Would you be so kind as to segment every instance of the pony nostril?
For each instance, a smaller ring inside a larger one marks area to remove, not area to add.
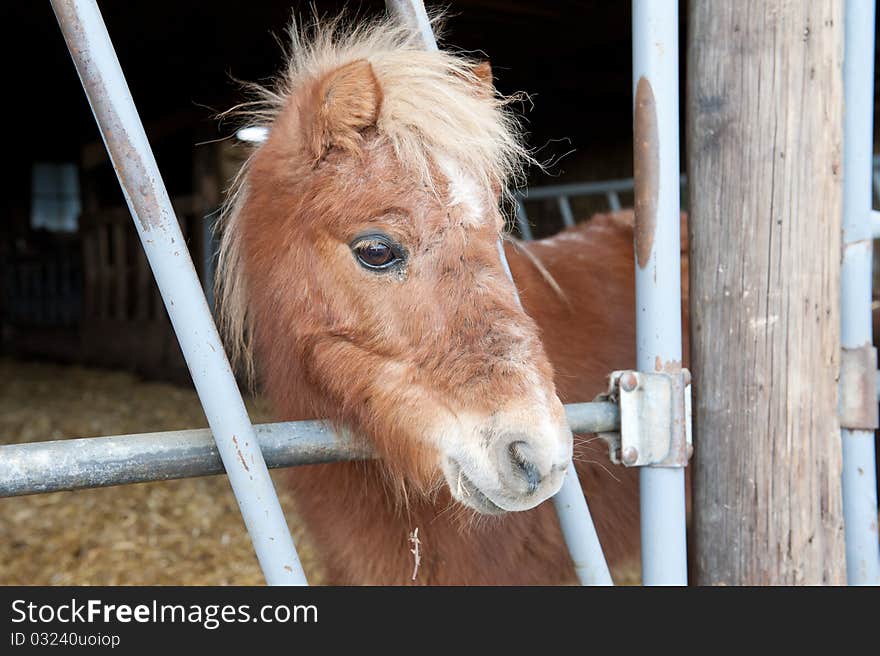
[[[511,443],[508,448],[509,453],[515,470],[518,470],[524,476],[528,486],[528,494],[533,494],[538,488],[541,482],[542,477],[537,467],[526,455],[528,448],[527,443],[519,441]]]

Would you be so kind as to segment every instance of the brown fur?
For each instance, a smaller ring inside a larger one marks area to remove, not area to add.
[[[447,510],[448,493],[432,501],[410,501],[408,512],[389,504],[381,466],[374,463],[347,463],[304,467],[291,472],[290,479],[296,492],[298,509],[326,563],[329,582],[343,584],[411,584],[412,557],[407,537],[416,526],[422,541],[421,562],[416,584],[524,585],[573,583],[574,572],[551,503],[546,502],[534,510],[468,523]],[[559,284],[572,307],[556,294],[527,257],[509,245],[506,254],[526,311],[538,324],[545,349],[555,368],[556,391],[564,403],[588,401],[605,390],[610,370],[635,367],[633,234],[631,210],[598,216],[562,233],[579,239],[548,239],[526,245]],[[612,568],[635,563],[638,557],[638,470],[611,465],[603,442],[576,435],[575,462],[605,554]],[[683,289],[683,308],[687,303],[687,289]],[[688,260],[683,259],[684,282]]]
[[[304,103],[309,106],[303,110],[315,112],[315,120],[307,126],[305,138],[311,149],[315,162],[324,156],[331,147],[335,146],[350,152],[356,151],[361,141],[361,131],[376,123],[381,102],[381,91],[369,61],[358,60],[341,67],[312,87],[309,94],[305,94]]]

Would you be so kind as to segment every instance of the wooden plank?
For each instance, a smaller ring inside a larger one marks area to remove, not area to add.
[[[837,389],[839,366],[839,280],[842,195],[843,49],[843,1],[740,0],[733,2],[695,0],[690,4],[687,100],[691,247],[691,352],[694,381],[695,458],[694,467],[694,533],[698,584],[837,584],[845,582]]]

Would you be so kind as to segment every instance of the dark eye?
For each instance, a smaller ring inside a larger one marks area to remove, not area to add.
[[[371,270],[385,270],[402,261],[402,249],[390,239],[382,235],[371,235],[354,240],[352,249],[360,264]]]

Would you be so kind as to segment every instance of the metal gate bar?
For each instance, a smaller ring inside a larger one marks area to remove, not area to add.
[[[582,585],[612,585],[612,580],[588,507],[572,462],[568,467],[561,490],[553,497],[562,532],[574,564],[576,573]],[[422,0],[385,0],[388,11],[402,21],[408,24],[420,34],[424,47],[429,50],[437,49],[436,41]],[[497,246],[503,267],[509,278],[513,281],[500,239]],[[532,234],[528,232],[524,237],[530,239]],[[522,202],[518,201],[518,210],[522,208]],[[524,227],[528,229],[527,221]]]
[[[872,180],[875,12],[875,0],[846,0],[845,13],[844,99],[845,105],[843,159],[843,256],[841,268],[841,319],[842,371],[850,357],[862,360],[863,380],[852,381],[841,375],[841,381],[853,386],[875,384],[876,353],[873,349],[871,300],[873,243]],[[843,502],[845,529],[847,580],[850,585],[880,585],[880,545],[878,541],[878,512],[874,433],[870,424],[876,425],[876,395],[868,388],[863,392],[857,389],[841,389],[841,398],[854,393],[857,404],[862,404],[863,416],[873,404],[873,417],[848,417],[846,412],[841,412],[843,467]]]
[[[224,469],[209,429],[186,430],[49,441],[0,446],[0,498],[33,494],[221,474]],[[326,421],[297,421],[254,425],[255,436],[268,467],[275,468],[370,458],[372,454],[368,446],[345,435],[336,435]],[[578,433],[615,432],[620,429],[619,406],[608,401],[565,405],[566,415],[571,430]]]
[[[268,584],[303,585],[307,582],[256,438],[208,307],[177,220],[102,17],[95,0],[50,0],[102,135],[186,361]]]
[[[637,369],[642,372],[680,370],[682,357],[681,320],[679,113],[678,52],[678,1],[632,0],[635,204],[636,212],[636,309]],[[645,585],[687,585],[687,565],[684,468],[647,466],[640,469],[640,495],[642,578]]]
[[[571,211],[570,201],[571,197],[604,195],[610,211],[616,212],[622,209],[619,192],[634,192],[634,180],[630,178],[599,181],[567,183],[528,188],[516,193],[517,208],[515,217],[520,234],[523,240],[528,241],[534,239],[525,205],[525,201],[536,201],[546,199],[556,199],[563,219],[564,227],[572,227],[576,222]],[[680,182],[682,189],[686,184],[686,176],[681,173]]]

